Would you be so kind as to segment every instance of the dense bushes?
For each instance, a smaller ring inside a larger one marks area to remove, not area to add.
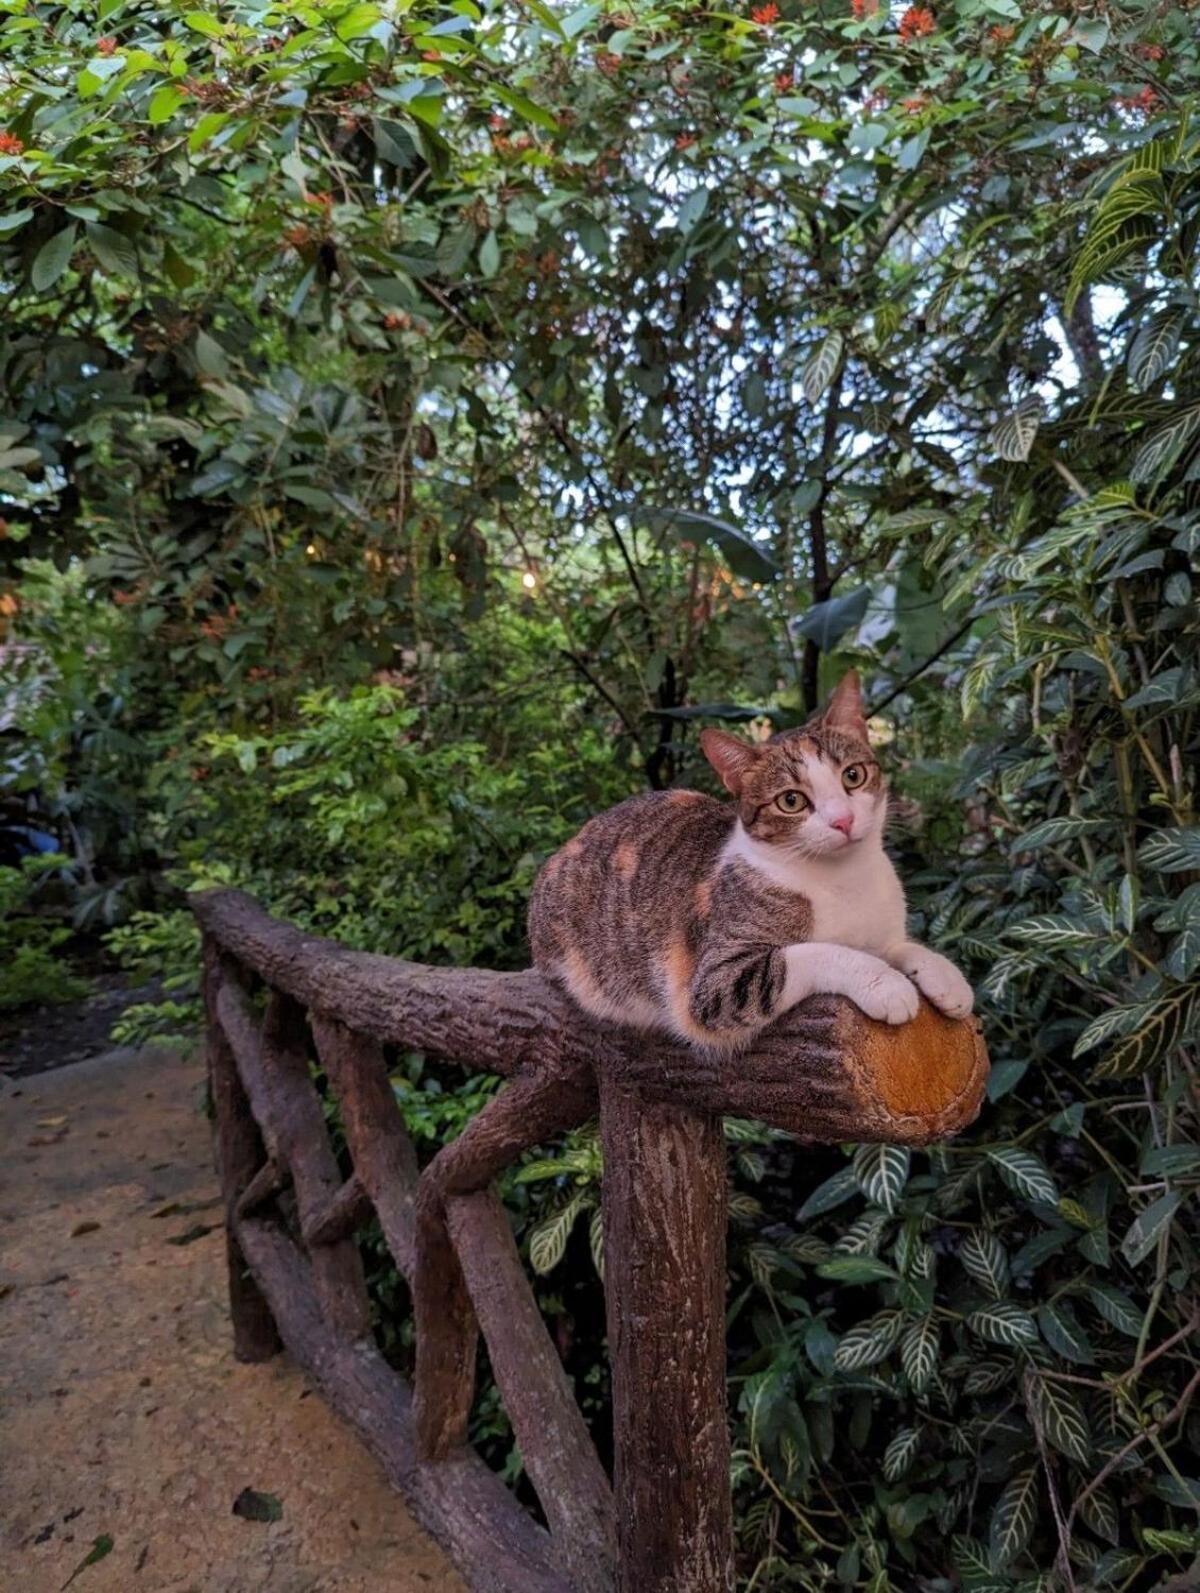
[[[1200,383],[1195,19],[1186,5],[1076,8],[971,0],[897,16],[872,3],[766,6],[744,16],[683,6],[382,7],[320,0],[303,11],[107,6],[103,28],[68,7],[8,8],[1,144],[0,611],[7,629],[0,799],[54,829],[71,866],[55,887],[138,974],[167,973],[166,1003],[126,1014],[123,1038],[181,1032],[196,1015],[189,886],[233,880],[288,916],[361,946],[432,960],[520,965],[525,897],[538,862],[589,813],[642,786],[701,782],[692,722],[794,723],[847,661],[862,668],[899,791],[922,811],[895,835],[917,924],[975,978],[995,1066],[988,1108],[969,1137],[927,1154],[847,1147],[799,1157],[782,1137],[733,1123],[730,1330],[740,1570],[746,1589],[1184,1588],[1198,1575],[1195,1189],[1200,845],[1196,823]],[[595,1140],[583,1133],[532,1161],[504,1189],[582,1399],[604,1433]],[[454,1134],[491,1087],[397,1056],[397,1096],[425,1155]],[[9,918],[23,964],[60,979],[41,912]],[[402,1296],[372,1240],[381,1334],[406,1354]],[[496,1462],[517,1470],[502,1412],[488,1393],[477,1418]]]

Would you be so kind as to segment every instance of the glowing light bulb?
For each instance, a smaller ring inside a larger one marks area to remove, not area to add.
[[[531,591],[535,589],[537,584],[536,576],[531,571],[526,571],[522,577],[522,583],[525,589]]]

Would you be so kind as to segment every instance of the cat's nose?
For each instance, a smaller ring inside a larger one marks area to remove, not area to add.
[[[849,837],[853,826],[853,814],[847,813],[834,817],[829,820],[830,827]]]

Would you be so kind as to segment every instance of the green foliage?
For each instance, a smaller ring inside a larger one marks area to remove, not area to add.
[[[1,871],[0,989],[54,984],[67,909],[165,997],[125,1014],[124,1039],[180,1034],[196,1016],[195,936],[183,892],[204,883],[244,884],[282,915],[363,948],[435,961],[520,966],[525,902],[537,864],[591,813],[644,786],[705,782],[695,722],[795,723],[845,662],[861,668],[899,788],[923,813],[897,840],[917,927],[975,980],[995,1069],[979,1128],[947,1149],[805,1152],[753,1125],[731,1123],[731,1336],[740,1571],[746,1590],[1066,1587],[1148,1587],[1195,1573],[1196,1418],[1192,1407],[1200,942],[1196,557],[1200,550],[1198,38],[1188,5],[1071,10],[949,0],[927,31],[883,7],[785,3],[776,21],[680,4],[500,8],[455,4],[72,8],[0,5],[0,644],[0,803],[57,833],[71,869],[32,913],[24,877]],[[586,1132],[532,1155],[503,1188],[585,1410],[605,1429],[598,1149]],[[497,1086],[405,1054],[393,1059],[396,1096],[423,1158],[454,1137]],[[409,1349],[404,1297],[374,1233],[367,1237],[381,1339],[401,1360]],[[475,1429],[509,1477],[520,1475],[503,1409],[486,1393]]]
[[[69,939],[69,932],[52,918],[32,910],[39,877],[61,866],[66,860],[52,856],[26,860],[21,867],[0,867],[0,1010],[72,1000],[86,991],[86,985],[71,972],[68,964],[54,952]]]

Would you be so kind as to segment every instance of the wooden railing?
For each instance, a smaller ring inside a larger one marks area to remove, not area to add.
[[[271,918],[244,893],[220,889],[191,898],[204,933],[210,1076],[226,1217],[235,1353],[254,1362],[285,1347],[378,1458],[415,1513],[479,1593],[721,1593],[733,1580],[724,1342],[726,1167],[721,1114],[756,1118],[812,1141],[878,1140],[923,1144],[957,1131],[977,1114],[988,1065],[977,1025],[951,1023],[927,1008],[900,1030],[869,1022],[847,1002],[820,997],[790,1012],[741,1057],[717,1060],[660,1038],[595,1025],[539,974],[432,968],[352,951]],[[607,1321],[613,1380],[615,1466],[610,1486],[537,1306],[492,1179],[523,1152],[600,1113]],[[384,1067],[389,1042],[512,1080],[420,1173]],[[374,1348],[356,1232],[374,1214],[411,1293],[417,1341],[413,1390]],[[479,1332],[548,1527],[536,1523],[466,1443]],[[310,1068],[310,1036],[339,1109],[353,1171],[341,1178]]]

